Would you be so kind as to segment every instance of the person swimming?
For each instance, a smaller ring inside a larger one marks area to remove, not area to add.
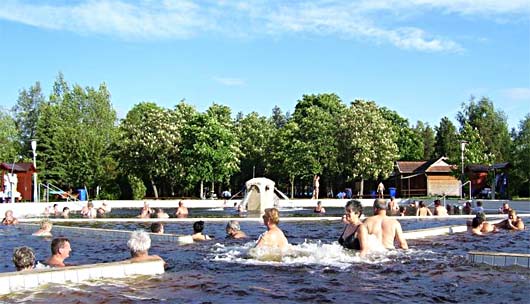
[[[44,219],[46,220],[41,221],[40,225],[40,229],[33,233],[32,235],[37,236],[47,237],[51,237],[52,236],[51,232],[53,225],[48,219]]]

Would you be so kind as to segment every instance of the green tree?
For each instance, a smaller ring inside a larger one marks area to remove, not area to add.
[[[440,123],[435,129],[436,134],[435,139],[435,149],[434,154],[435,158],[444,157],[448,157],[449,159],[453,159],[457,158],[460,154],[460,142],[456,128],[452,122],[446,117],[443,117],[440,122]]]
[[[186,179],[191,183],[200,182],[201,187],[200,192],[201,197],[203,197],[203,181],[210,181],[212,185],[213,192],[215,182],[228,183],[232,174],[238,171],[240,158],[240,149],[233,123],[230,116],[230,109],[225,106],[214,104],[204,113],[196,113],[190,120],[183,131],[183,140],[182,159],[186,172]]]
[[[36,82],[34,86],[31,86],[28,90],[24,89],[19,92],[19,96],[16,104],[13,108],[13,112],[15,117],[17,129],[20,130],[20,139],[23,143],[22,152],[27,157],[31,157],[31,148],[30,144],[32,140],[37,138],[36,132],[40,106],[45,102],[45,98],[42,93],[40,82]]]
[[[527,114],[524,119],[520,121],[518,130],[513,132],[514,136],[513,149],[513,168],[511,180],[515,189],[516,189],[519,195],[530,196],[530,114]]]
[[[71,88],[64,79],[61,73],[56,80],[50,99],[39,107],[40,111],[36,131],[38,143],[39,158],[43,164],[39,167],[43,171],[44,179],[59,186],[68,187],[86,186],[89,190],[99,186],[107,187],[115,177],[116,164],[112,156],[111,148],[114,143],[116,116],[110,101],[110,95],[104,83],[97,89],[75,85]]]
[[[423,147],[422,160],[428,160],[434,158],[435,142],[435,134],[432,128],[428,124],[421,122],[423,121],[418,121],[416,125],[413,129],[416,134],[421,140],[423,143]]]
[[[469,104],[463,104],[462,109],[457,115],[457,119],[460,124],[462,129],[465,125],[467,123],[478,131],[487,148],[487,153],[488,153],[494,156],[494,161],[498,162],[507,161],[510,155],[510,148],[511,142],[508,128],[506,115],[501,111],[496,111],[492,101],[486,97],[483,97],[477,102],[473,96],[469,99]]]
[[[249,179],[256,176],[264,176],[268,150],[271,141],[275,133],[274,127],[271,121],[267,117],[259,116],[256,112],[252,112],[245,116],[239,114],[236,120],[236,126],[238,141],[241,147],[240,172],[233,180],[239,188],[242,185]]]
[[[353,178],[361,180],[361,194],[364,190],[364,179],[375,179],[388,177],[393,170],[394,166],[394,161],[398,159],[398,148],[396,143],[397,136],[391,123],[384,118],[380,110],[373,101],[355,100],[341,117],[340,124],[341,135],[340,137],[345,171],[353,176]]]
[[[492,154],[488,153],[487,148],[478,130],[474,128],[470,125],[466,123],[463,128],[458,137],[458,142],[465,141],[466,143],[464,151],[464,167],[469,164],[485,164],[490,165],[494,158]],[[455,155],[449,159],[450,163],[457,164],[458,169],[455,173],[461,180],[462,164],[461,155]]]
[[[174,123],[175,118],[170,110],[162,108],[153,103],[148,102],[144,102],[134,106],[127,114],[127,115],[120,125],[120,138],[118,142],[120,161],[121,166],[127,175],[137,176],[150,183],[155,197],[159,196],[158,186],[175,168],[176,161],[174,160],[178,157],[181,141],[180,126]]]
[[[277,106],[275,106],[272,111],[272,114],[271,119],[276,128],[279,129],[283,127],[287,122],[289,118],[289,115],[285,114],[283,114],[282,110]]]
[[[8,163],[12,163],[15,158],[19,152],[20,147],[19,140],[19,133],[16,127],[15,120],[5,111],[0,109],[0,144],[2,148],[0,151],[0,161]]]
[[[398,148],[400,160],[407,160],[411,161],[416,160],[422,160],[424,152],[423,146],[421,138],[409,125],[408,120],[402,117],[396,112],[385,107],[380,109],[383,116],[383,118],[390,122],[392,128],[397,136],[396,143]]]

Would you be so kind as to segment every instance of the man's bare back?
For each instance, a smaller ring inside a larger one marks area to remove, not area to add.
[[[382,242],[384,247],[388,249],[395,249],[394,241],[397,240],[401,249],[408,249],[408,245],[404,237],[400,223],[395,219],[391,218],[386,215],[386,201],[378,199],[374,203],[374,216],[367,218],[364,222],[364,224],[367,228],[368,234],[376,236]]]

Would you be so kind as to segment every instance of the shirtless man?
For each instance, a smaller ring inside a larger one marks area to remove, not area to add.
[[[129,261],[134,262],[138,262],[150,260],[164,260],[157,255],[149,255],[148,251],[151,245],[151,240],[148,234],[144,231],[135,231],[131,233],[130,238],[127,243],[127,245],[130,251],[131,257]]]
[[[267,231],[261,235],[257,242],[256,247],[263,247],[274,248],[284,250],[288,248],[289,244],[283,232],[277,225],[279,222],[279,211],[275,208],[267,208],[262,218],[265,226],[267,227]]]
[[[51,244],[51,248],[52,256],[47,260],[45,264],[49,265],[51,267],[63,267],[68,266],[63,261],[70,256],[71,248],[69,240],[66,238],[54,238]]]
[[[437,216],[446,216],[448,215],[447,211],[448,210],[441,205],[441,201],[437,199],[437,200],[434,201],[435,208],[434,209],[434,215]]]
[[[399,206],[397,202],[396,202],[394,197],[392,196],[388,204],[388,209],[390,213],[390,215],[395,215],[399,213]]]
[[[396,220],[387,216],[386,214],[387,210],[387,202],[383,199],[376,199],[373,205],[374,211],[374,215],[368,218],[364,222],[364,224],[367,228],[369,235],[375,235],[378,239],[382,241],[384,247],[388,249],[395,249],[394,240],[398,241],[400,249],[408,249],[408,245],[404,237],[400,223]]]
[[[187,207],[185,207],[183,202],[181,201],[179,201],[179,206],[176,211],[175,216],[176,214],[177,218],[184,218],[188,216],[188,211]]]

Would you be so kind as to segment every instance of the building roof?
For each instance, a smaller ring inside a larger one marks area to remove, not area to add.
[[[4,170],[11,172],[12,171],[16,173],[21,172],[35,171],[35,169],[33,165],[33,163],[1,163],[0,166],[1,169]]]
[[[456,166],[449,164],[445,162],[446,158],[441,156],[441,158],[429,160],[429,161],[396,161],[396,167],[399,173],[403,174],[404,173],[450,173],[457,168]]]
[[[466,166],[465,171],[478,172],[488,172],[494,170],[503,169],[507,169],[511,167],[511,164],[508,162],[502,162],[504,163],[499,163],[491,165],[479,164],[470,164]]]

